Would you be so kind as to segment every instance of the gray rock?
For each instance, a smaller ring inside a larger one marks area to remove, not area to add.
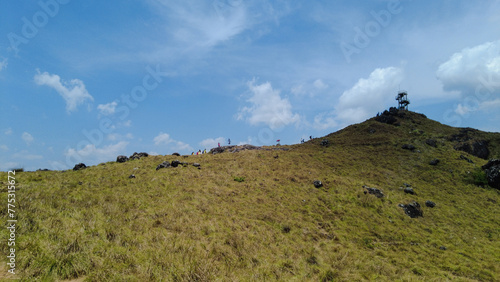
[[[180,156],[180,154],[176,152],[171,155],[175,156]]]
[[[446,250],[448,249],[444,246],[440,246],[439,249],[442,250]]]
[[[429,200],[428,199],[425,203],[426,206],[432,208],[436,206],[437,205],[433,202]]]
[[[404,190],[405,193],[409,194],[414,195],[416,194],[413,189],[412,187],[405,187]]]
[[[123,155],[119,155],[117,158],[116,162],[121,163],[127,162],[129,159],[128,157]]]
[[[323,146],[327,147],[329,144],[329,140],[327,139],[323,139],[321,143],[319,143]]]
[[[417,148],[416,147],[410,144],[405,144],[400,148],[408,150],[413,151]]]
[[[485,165],[481,168],[485,171],[487,180],[488,180],[488,184],[492,187],[498,189],[500,189],[500,159],[492,159]]]
[[[84,163],[78,163],[80,164],[76,164],[73,169],[75,171],[79,170],[84,169],[87,167]]]
[[[193,163],[193,166],[198,167],[202,166],[198,163]]]
[[[179,164],[180,166],[181,162],[179,160],[175,160],[171,162],[171,166],[174,167],[178,167]]]
[[[137,177],[133,174],[132,174],[127,178],[135,178]]]
[[[316,179],[313,183],[316,188],[320,188],[324,186],[323,185],[321,181],[317,180]]]
[[[405,213],[406,214],[412,218],[420,217],[423,216],[423,213],[420,207],[419,203],[418,203],[414,201],[414,202],[407,204],[399,204],[399,207],[403,208]]]
[[[426,144],[432,147],[437,147],[437,143],[436,140],[432,139],[427,139],[425,142]]]
[[[134,154],[130,156],[129,160],[134,160],[139,159],[143,157],[148,157],[149,155],[148,153],[142,152],[140,153],[134,152]]]
[[[156,168],[156,170],[158,170],[162,168],[167,168],[171,166],[170,162],[164,161],[163,163],[159,164]]]
[[[380,198],[384,197],[384,195],[382,191],[376,188],[372,188],[365,185],[362,187],[367,190],[364,191],[365,194],[370,194],[374,195],[378,198]]]
[[[440,161],[439,159],[434,159],[430,161],[429,164],[434,166],[438,164]]]

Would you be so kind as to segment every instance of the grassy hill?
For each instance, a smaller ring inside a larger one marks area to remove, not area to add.
[[[22,172],[17,174],[16,211],[19,218],[16,241],[16,277],[26,280],[55,281],[83,278],[89,281],[260,281],[264,280],[309,281],[401,280],[406,281],[500,281],[500,191],[483,185],[480,167],[486,160],[456,149],[480,140],[488,144],[489,158],[500,157],[500,134],[446,126],[415,113],[409,112],[397,119],[396,125],[378,122],[375,118],[303,144],[281,147],[289,150],[274,150],[278,147],[191,156],[151,156],[123,163],[109,162],[77,171]],[[1,199],[0,215],[3,221],[7,221],[7,173],[0,173]],[[420,203],[423,217],[410,218],[398,204]],[[3,227],[0,232],[2,257],[6,260],[9,231]],[[177,160],[190,165],[157,169],[158,163]],[[380,189],[385,196],[380,198],[364,193],[363,185]],[[402,188],[406,182],[416,194],[405,193]],[[434,209],[424,205],[427,200],[436,202]],[[323,187],[315,188],[313,180],[321,180]],[[402,149],[403,144],[414,145],[414,150]],[[428,164],[432,159],[440,159],[437,165]],[[328,139],[327,147],[320,144]],[[200,163],[199,170],[192,163]]]

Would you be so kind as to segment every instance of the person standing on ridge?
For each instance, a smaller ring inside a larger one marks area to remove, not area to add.
[[[231,139],[228,139],[228,145],[231,145]]]

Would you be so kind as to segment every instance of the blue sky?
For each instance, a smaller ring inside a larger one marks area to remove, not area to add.
[[[70,169],[79,161],[90,165],[115,160],[117,155],[143,151],[154,154],[188,153],[226,143],[229,137],[234,144],[274,145],[279,138],[282,144],[294,144],[311,136],[320,137],[354,123],[361,122],[396,104],[394,98],[399,89],[409,91],[410,108],[444,124],[500,132],[500,1],[252,1],[233,0],[185,1],[150,0],[98,1],[43,0],[38,1],[2,1],[0,15],[0,171],[23,166],[26,170],[47,169]]]

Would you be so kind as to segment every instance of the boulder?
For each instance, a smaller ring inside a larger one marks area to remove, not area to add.
[[[133,174],[132,174],[127,178],[135,178],[137,177]]]
[[[404,190],[405,193],[409,194],[414,195],[416,194],[413,189],[412,187],[405,187]]]
[[[175,160],[171,162],[171,166],[174,167],[178,167],[181,163],[179,160]]]
[[[324,186],[323,185],[322,182],[318,180],[314,180],[313,183],[316,188],[320,188]]]
[[[384,197],[384,195],[382,191],[376,188],[372,188],[365,185],[362,187],[365,189],[364,193],[366,194],[370,194],[374,195],[378,198],[380,198]]]
[[[214,147],[216,148],[212,148],[209,153],[215,154],[222,153],[225,151],[224,147]]]
[[[438,164],[440,161],[439,159],[434,159],[430,161],[429,164],[434,166]]]
[[[486,165],[482,166],[482,169],[485,170],[487,181],[488,179],[488,184],[492,187],[498,189],[500,189],[500,159],[494,159],[489,161]]]
[[[119,155],[117,158],[116,162],[121,163],[127,162],[129,159],[128,157],[123,155]]]
[[[143,157],[148,157],[149,155],[148,153],[142,152],[141,153],[133,152],[135,153],[131,156],[130,156],[129,160],[134,160],[139,159]]]
[[[426,206],[432,208],[436,206],[437,205],[433,202],[429,200],[428,199],[425,203]]]
[[[400,148],[408,150],[413,151],[417,148],[416,147],[410,144],[405,144]]]
[[[180,154],[176,152],[175,152],[171,155],[176,156],[180,156]]]
[[[329,140],[327,139],[323,139],[321,143],[320,142],[321,145],[326,147],[327,146],[329,145]]]
[[[163,163],[159,164],[156,168],[156,170],[158,170],[162,168],[167,168],[171,166],[170,162],[164,161]]]
[[[437,143],[436,140],[432,139],[427,139],[425,142],[426,144],[432,147],[437,147]]]
[[[472,155],[483,159],[487,159],[489,156],[490,152],[488,146],[488,141],[482,140],[478,140],[476,141],[464,142],[458,143],[458,144],[454,146],[454,149],[468,153]]]
[[[202,166],[198,163],[193,163],[193,166],[198,167]]]
[[[399,204],[399,207],[403,208],[405,213],[406,214],[412,218],[420,217],[423,216],[423,213],[419,204],[420,203],[414,202],[407,204]]]
[[[76,164],[73,169],[75,171],[79,170],[84,169],[87,167],[84,163],[78,163],[80,164]]]

